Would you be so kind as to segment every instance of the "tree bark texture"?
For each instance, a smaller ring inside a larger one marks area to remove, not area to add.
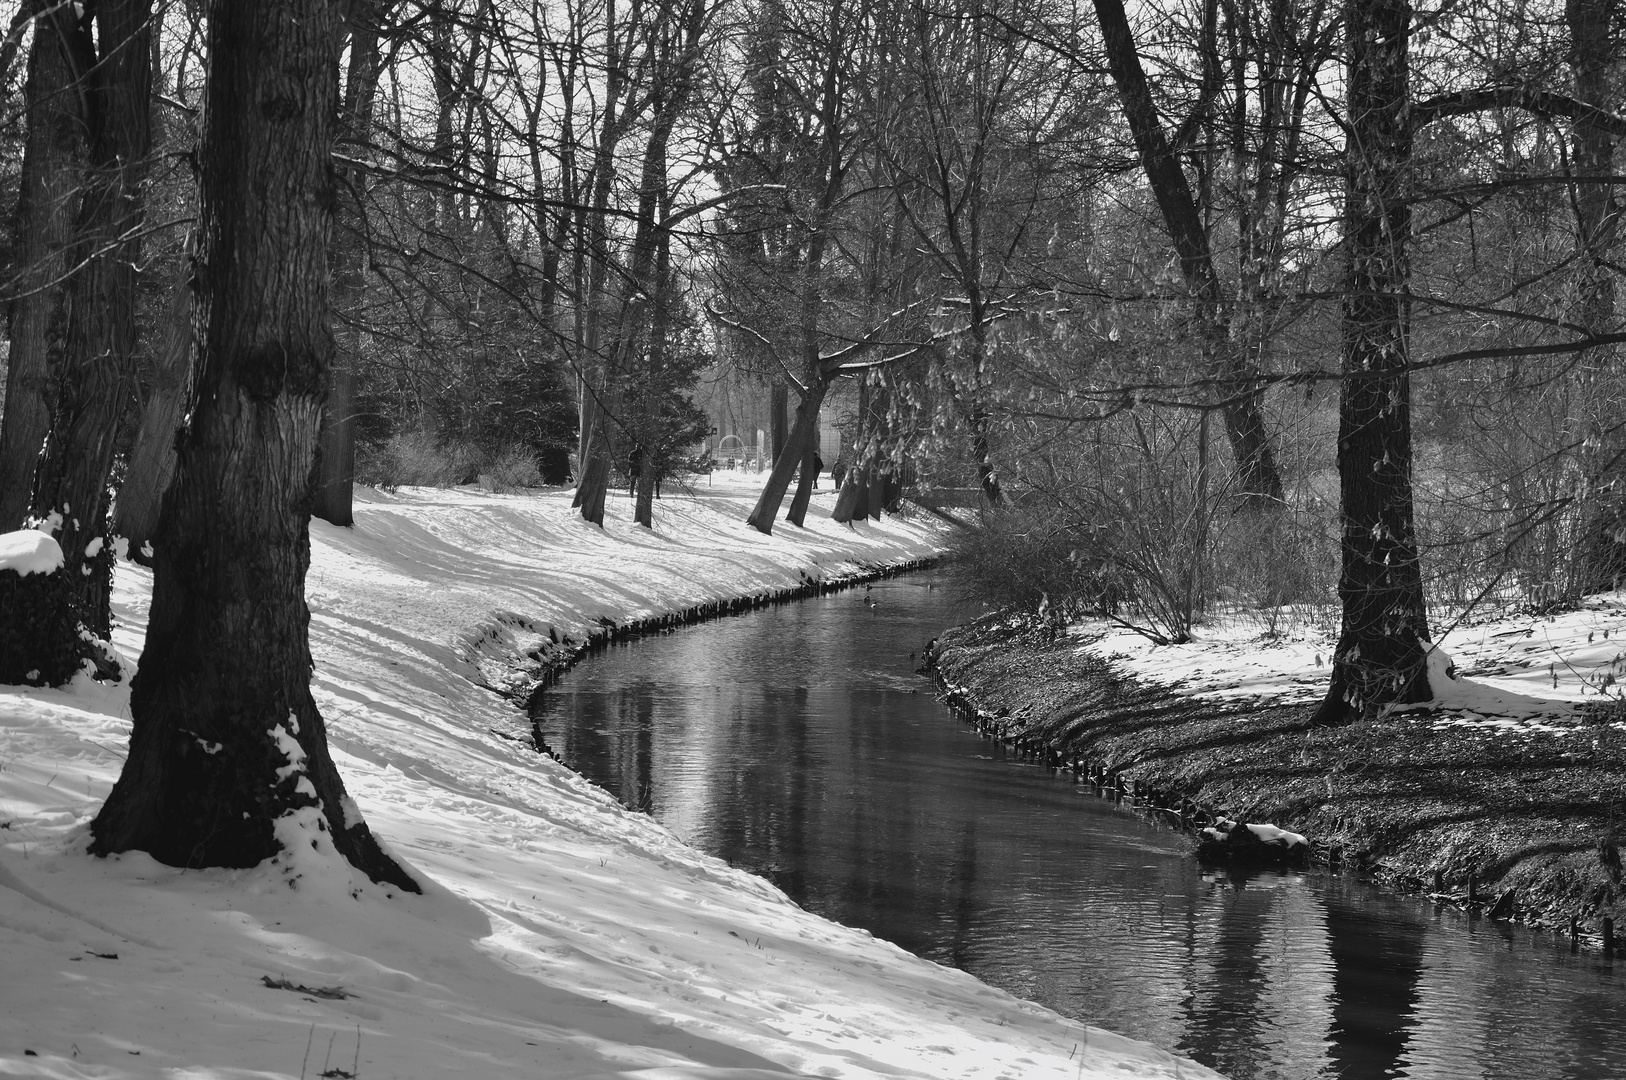
[[[130,457],[124,482],[120,487],[111,531],[129,542],[131,556],[141,563],[151,564],[143,549],[156,536],[162,498],[174,474],[176,440],[191,389],[194,334],[193,286],[189,253],[184,276],[175,284],[149,396],[143,407],[140,424]]]
[[[1317,713],[1317,722],[1336,722],[1392,704],[1423,702],[1431,697],[1426,665],[1429,634],[1413,520],[1412,463],[1408,363],[1410,209],[1406,199],[1412,140],[1407,121],[1410,7],[1407,0],[1345,0],[1348,44],[1346,170],[1340,426],[1337,457],[1340,477],[1342,525],[1340,593],[1344,611],[1328,694]]]
[[[1622,368],[1618,346],[1590,350],[1580,361],[1583,401],[1580,418],[1582,506],[1578,549],[1574,558],[1570,591],[1576,596],[1615,589],[1626,577],[1626,478],[1620,465],[1608,469],[1603,463],[1620,460],[1625,441],[1614,427],[1620,418]],[[1590,334],[1602,334],[1616,331],[1614,266],[1620,209],[1610,185],[1583,182],[1573,187],[1581,273],[1576,319]],[[1613,106],[1612,83],[1617,57],[1619,36],[1617,0],[1567,0],[1565,10],[1571,38],[1570,61],[1578,100],[1606,110]],[[1615,136],[1583,118],[1574,122],[1570,167],[1576,176],[1593,177],[1613,174]]]
[[[666,390],[669,379],[666,372],[672,309],[675,295],[671,258],[671,236],[668,225],[671,215],[671,191],[665,180],[664,164],[660,171],[661,187],[658,197],[660,219],[656,237],[653,308],[650,321],[648,378],[641,399],[638,437],[644,441],[636,485],[635,523],[653,530],[653,501],[668,461],[670,435],[662,428],[660,395]]]
[[[1108,62],[1139,157],[1176,252],[1185,284],[1195,300],[1205,363],[1224,398],[1225,429],[1239,472],[1239,488],[1245,507],[1258,510],[1282,504],[1283,488],[1260,405],[1261,394],[1251,387],[1257,374],[1232,336],[1206,230],[1181,163],[1163,131],[1121,0],[1093,0],[1102,31]]]
[[[633,479],[635,491],[635,509],[634,518],[635,524],[653,529],[653,503],[658,467],[654,454],[646,452],[642,457],[637,474]]]
[[[209,9],[209,70],[201,157],[198,301],[202,321],[196,407],[179,449],[176,476],[163,502],[148,639],[130,700],[134,726],[125,770],[92,827],[96,855],[139,849],[170,865],[249,867],[278,856],[291,845],[338,853],[375,881],[416,892],[418,885],[378,846],[349,797],[328,753],[324,724],[310,692],[311,660],[304,586],[309,560],[309,498],[328,365],[334,348],[329,320],[328,249],[334,204],[330,152],[336,92],[335,7],[326,0],[214,0]]]
[[[351,217],[350,228],[341,229],[335,241],[332,305],[351,320],[339,332],[338,346],[329,373],[329,383],[317,461],[317,477],[313,492],[312,514],[337,526],[352,526],[355,453],[357,369],[362,335],[357,323],[365,297],[366,238],[362,235],[364,221],[357,205],[366,178],[357,170],[340,171],[340,185],[357,188],[355,201],[340,191],[340,204]],[[373,109],[382,65],[376,0],[361,0],[352,8],[349,62],[343,100],[342,133],[355,145],[365,144],[371,135]]]
[[[620,307],[617,336],[603,371],[603,384],[610,389],[615,415],[600,407],[590,414],[597,428],[606,429],[622,415],[622,386],[640,378],[638,359],[647,355],[652,304],[649,299],[662,288],[655,271],[665,226],[661,205],[669,196],[668,151],[673,130],[686,107],[693,88],[702,35],[710,11],[705,0],[695,0],[687,6],[664,7],[651,30],[645,53],[650,69],[650,134],[644,149],[639,181],[639,208],[629,264],[625,272],[626,288]],[[577,495],[585,519],[601,525],[604,492],[588,486],[602,474],[586,468]],[[653,447],[644,447],[645,468],[652,465]],[[587,511],[595,505],[601,509],[595,518]],[[607,119],[604,139],[611,135]],[[607,249],[596,252],[608,259]],[[632,117],[623,111],[623,122]]]
[[[772,528],[792,479],[801,464],[805,450],[811,446],[817,425],[819,412],[830,385],[830,379],[820,377],[811,381],[796,409],[784,451],[775,459],[773,468],[746,523],[764,534],[771,534]]]
[[[603,323],[608,299],[608,275],[612,264],[608,210],[616,166],[615,152],[628,123],[622,100],[623,86],[631,77],[631,26],[618,44],[614,0],[608,0],[605,11],[607,69],[605,73],[604,107],[592,168],[591,207],[582,219],[587,263],[587,288],[581,311],[581,345],[577,358],[577,372],[582,384],[578,446],[578,479],[572,507],[580,509],[585,520],[602,526],[610,469],[607,403],[614,391],[615,373],[602,348]]]
[[[806,515],[816,478],[817,434],[815,429],[806,441],[803,448],[797,474],[797,486],[785,520],[798,527],[804,527]]]
[[[781,375],[774,378],[770,386],[770,428],[772,455],[772,460],[777,461],[788,440],[789,432],[789,387]]]
[[[99,638],[110,634],[111,547],[107,544],[106,493],[120,414],[129,388],[136,341],[135,302],[145,179],[150,142],[151,48],[151,0],[102,0],[86,9],[94,17],[95,33],[88,17],[70,26],[56,23],[84,98],[88,152],[81,206],[68,259],[74,269],[58,296],[46,337],[55,393],[50,433],[36,478],[30,513],[39,518],[62,516],[56,535],[63,550],[72,606],[79,619]]]
[[[840,523],[849,523],[855,520],[862,520],[870,516],[870,472],[868,466],[854,465],[847,470],[832,513],[832,519]]]
[[[798,307],[797,336],[804,384],[783,452],[775,455],[773,468],[746,523],[765,534],[770,534],[791,480],[801,463],[804,447],[813,443],[821,406],[840,370],[840,362],[821,357],[819,328],[823,305],[824,256],[836,208],[842,197],[848,163],[843,127],[842,55],[843,6],[837,3],[829,8],[829,54],[823,70],[817,126],[819,133],[817,168],[810,172],[809,194],[813,203],[803,234],[800,259],[801,286]],[[797,244],[787,245],[794,252]]]
[[[35,28],[25,89],[28,125],[15,223],[18,264],[14,269],[19,294],[9,307],[10,346],[4,418],[0,434],[0,532],[20,528],[30,508],[42,444],[49,429],[52,404],[46,342],[47,327],[55,310],[68,248],[79,213],[81,173],[85,158],[83,108],[63,39],[50,20],[40,20]],[[45,0],[31,0],[36,13],[52,5]]]

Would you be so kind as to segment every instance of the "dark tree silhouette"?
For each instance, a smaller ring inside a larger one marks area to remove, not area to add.
[[[1238,467],[1241,492],[1246,503],[1260,508],[1280,504],[1284,491],[1260,407],[1260,394],[1250,383],[1258,375],[1233,341],[1219,278],[1215,269],[1209,236],[1177,154],[1162,129],[1121,0],[1094,0],[1108,62],[1140,160],[1178,257],[1183,279],[1197,306],[1197,323],[1206,363],[1228,395],[1223,411],[1226,431]]]
[[[306,827],[298,842],[332,847],[371,878],[415,893],[419,887],[379,846],[344,792],[309,685],[311,666],[304,584],[309,558],[309,503],[327,372],[335,348],[329,321],[328,246],[334,199],[330,152],[336,104],[336,7],[325,0],[214,1],[208,14],[210,64],[201,157],[198,301],[202,324],[195,410],[179,450],[175,478],[165,498],[156,550],[154,591],[147,640],[131,700],[134,729],[125,769],[93,825],[93,854],[139,849],[177,866],[253,866],[283,850],[290,829]]]
[[[1328,693],[1317,713],[1318,722],[1334,723],[1388,704],[1424,701],[1431,697],[1426,665],[1429,633],[1414,525],[1408,341],[1409,237],[1412,217],[1405,190],[1413,138],[1407,122],[1410,12],[1407,0],[1347,0],[1348,89],[1342,328],[1343,353],[1338,448],[1342,519],[1340,594],[1344,611]]]
[[[0,431],[0,531],[19,528],[28,512],[40,449],[50,425],[51,403],[46,353],[46,330],[56,305],[69,244],[78,212],[81,172],[85,150],[81,98],[74,90],[75,77],[64,42],[51,17],[40,20],[34,34],[24,92],[28,125],[15,220],[18,296],[8,305],[10,347],[3,427]],[[45,0],[31,0],[28,13],[35,15],[54,6]]]

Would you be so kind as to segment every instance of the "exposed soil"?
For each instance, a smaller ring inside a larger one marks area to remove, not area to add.
[[[1566,734],[1436,725],[1440,717],[1423,711],[1325,729],[1310,726],[1313,705],[1205,700],[1133,682],[1096,657],[1079,654],[1079,642],[988,619],[945,633],[932,649],[932,664],[943,690],[968,719],[992,734],[1127,792],[1184,828],[1199,828],[1215,816],[1277,825],[1310,838],[1313,858],[1403,891],[1435,893],[1438,901],[1468,907],[1472,888],[1474,910],[1568,933],[1577,918],[1583,943],[1602,946],[1605,918],[1618,922],[1626,912],[1619,841],[1626,833],[1626,731],[1579,717]]]

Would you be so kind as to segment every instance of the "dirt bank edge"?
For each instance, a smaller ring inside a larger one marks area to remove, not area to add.
[[[1435,901],[1569,935],[1595,948],[1623,915],[1619,835],[1626,830],[1626,734],[1604,723],[1557,733],[1437,726],[1438,716],[1421,712],[1326,729],[1308,724],[1314,706],[1284,704],[1268,699],[1214,702],[1135,682],[1080,649],[1078,640],[1034,632],[1013,621],[990,618],[945,633],[933,644],[928,662],[943,694],[969,720],[993,736],[1117,785],[1172,824],[1194,829],[1216,815],[1280,826],[1310,837],[1315,862],[1368,877],[1397,891],[1430,894]]]

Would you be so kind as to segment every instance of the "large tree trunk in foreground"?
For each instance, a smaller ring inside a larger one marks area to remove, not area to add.
[[[60,294],[46,337],[56,391],[50,433],[36,478],[31,513],[61,523],[54,531],[63,551],[73,611],[94,635],[104,638],[110,633],[111,548],[107,546],[107,488],[119,418],[129,386],[136,341],[135,300],[144,181],[150,142],[151,48],[151,0],[104,0],[95,7],[95,34],[88,19],[62,30],[70,65],[81,74],[89,147],[83,199],[69,256],[72,275]]]
[[[1163,131],[1121,0],[1094,0],[1108,61],[1142,166],[1177,254],[1184,281],[1197,307],[1196,317],[1209,376],[1217,380],[1228,403],[1223,407],[1226,431],[1238,468],[1240,493],[1245,507],[1258,510],[1282,505],[1283,490],[1254,383],[1257,373],[1231,337],[1220,281],[1214,268],[1210,241],[1181,163]]]
[[[1429,635],[1414,528],[1408,362],[1409,207],[1405,200],[1412,141],[1407,121],[1409,5],[1405,0],[1346,0],[1349,130],[1346,138],[1345,269],[1342,322],[1343,356],[1338,454],[1342,508],[1341,635],[1334,654],[1331,686],[1315,718],[1322,723],[1337,722],[1393,704],[1427,701],[1431,696],[1426,664]]]
[[[62,39],[48,20],[42,20],[35,30],[25,90],[28,126],[15,222],[18,259],[15,269],[18,295],[9,308],[10,344],[3,426],[0,430],[0,532],[20,528],[29,510],[41,448],[49,427],[52,406],[46,344],[47,328],[58,301],[66,255],[79,212],[84,125],[79,94],[75,92],[73,71]],[[52,5],[31,0],[36,9]]]
[[[324,725],[311,694],[305,578],[309,560],[308,505],[326,374],[334,346],[329,324],[327,251],[333,202],[330,150],[336,91],[333,7],[325,0],[214,0],[209,9],[209,72],[201,164],[199,303],[203,314],[196,408],[179,451],[175,479],[164,501],[148,637],[130,701],[134,726],[124,771],[93,826],[93,854],[139,849],[170,865],[249,867],[286,852],[289,885],[296,885],[303,861],[336,852],[374,880],[417,892],[417,884],[379,847],[351,802],[328,753]]]
[[[191,385],[194,325],[189,243],[185,274],[174,288],[153,381],[130,458],[125,480],[118,493],[112,533],[129,541],[131,556],[144,563],[151,562],[143,550],[156,535],[163,496],[174,474],[175,444]]]

